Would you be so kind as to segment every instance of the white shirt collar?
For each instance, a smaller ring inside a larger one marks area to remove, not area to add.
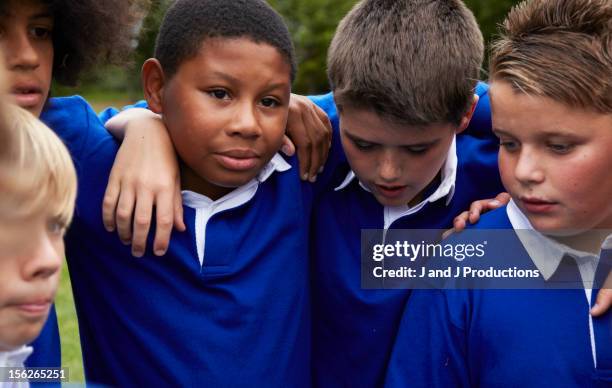
[[[33,348],[25,345],[12,351],[0,352],[0,367],[8,366],[15,367],[23,367],[25,360],[33,353]]]
[[[446,205],[448,205],[454,196],[458,161],[456,149],[456,136],[454,136],[448,152],[446,160],[441,170],[441,182],[436,190],[424,200],[412,207],[405,205],[393,207],[385,207],[385,229],[389,227],[395,220],[407,215],[413,214],[419,211],[428,203],[434,202],[446,196]],[[351,170],[340,185],[335,188],[335,192],[341,190],[347,187],[356,177],[355,173]],[[361,188],[369,192],[371,191],[360,181]]]
[[[275,171],[282,172],[291,169],[291,165],[287,162],[277,152],[273,157],[268,164],[266,164],[255,178],[215,201],[213,201],[205,195],[188,190],[182,190],[183,201],[185,205],[195,209],[204,206],[208,206],[213,203],[220,204],[220,203],[229,201],[233,198],[239,196],[253,186],[266,181]]]
[[[199,261],[201,266],[203,266],[206,240],[206,226],[212,216],[226,210],[238,207],[250,201],[254,196],[257,191],[259,184],[267,180],[275,171],[282,172],[289,170],[292,166],[284,160],[279,154],[275,154],[269,163],[260,172],[257,177],[220,198],[214,201],[208,197],[202,194],[187,190],[182,191],[183,203],[187,206],[195,209],[195,243]]]
[[[589,252],[579,251],[545,236],[534,229],[527,218],[512,199],[507,207],[507,215],[512,225],[528,253],[536,266],[540,271],[545,280],[548,280],[556,271],[565,255],[569,255],[576,260],[585,288],[590,289],[592,286],[599,259],[597,255]],[[604,242],[602,248],[612,244],[612,234]]]

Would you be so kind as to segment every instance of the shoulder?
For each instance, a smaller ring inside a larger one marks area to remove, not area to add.
[[[468,229],[513,229],[507,214],[507,206],[504,206],[497,209],[488,212],[482,215],[477,223],[472,225],[468,225]]]
[[[327,114],[333,126],[337,124],[338,116],[337,107],[336,107],[332,92],[321,95],[317,95],[307,96],[313,102]]]
[[[103,128],[94,111],[84,98],[78,96],[51,98],[47,103],[41,115],[40,119],[56,133],[65,143],[74,158],[78,158],[85,147],[92,130]]]
[[[96,116],[92,108],[89,104],[83,97],[76,95],[68,97],[56,97],[49,99],[41,116],[41,119],[46,120],[55,120],[71,116],[74,121],[81,121],[91,115]]]
[[[93,109],[85,99],[80,96],[76,95],[75,96],[54,98],[50,99],[41,115],[41,120],[47,124],[51,128],[59,135],[68,134],[72,131],[78,131],[78,133],[82,133],[84,129],[93,126],[98,126],[102,127],[102,125]]]
[[[465,132],[467,134],[480,138],[490,138],[494,137],[491,130],[491,113],[489,97],[489,86],[483,82],[478,82],[475,89],[475,93],[479,99],[475,110],[469,125]]]

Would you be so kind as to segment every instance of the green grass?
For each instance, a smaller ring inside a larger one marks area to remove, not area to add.
[[[69,368],[69,378],[71,383],[80,382],[84,382],[84,376],[81,351],[79,336],[78,325],[70,281],[66,264],[64,263],[59,289],[56,298],[55,304],[58,317],[62,351],[62,366]]]

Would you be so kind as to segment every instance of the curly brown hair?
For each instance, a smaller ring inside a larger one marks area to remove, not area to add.
[[[99,64],[121,64],[126,62],[135,44],[136,33],[140,22],[145,14],[149,4],[149,0],[40,0],[50,6],[54,19],[53,43],[54,51],[53,77],[57,82],[69,86],[74,86],[83,72]],[[2,8],[11,5],[3,2]]]

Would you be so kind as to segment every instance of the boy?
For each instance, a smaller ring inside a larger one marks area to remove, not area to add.
[[[49,95],[52,80],[65,85],[73,85],[82,73],[93,66],[100,65],[101,61],[110,62],[119,62],[130,49],[134,26],[140,15],[140,0],[79,0],[62,0],[46,1],[38,0],[16,1],[12,0],[0,2],[0,47],[3,53],[3,61],[6,71],[6,88],[10,99],[23,108],[45,120],[45,110],[50,104]],[[59,336],[54,308],[51,309],[48,322],[34,346],[36,350],[28,360],[29,366],[59,367],[61,363]],[[163,206],[158,206],[158,216],[164,216]],[[162,235],[164,231],[158,228],[157,235]],[[85,110],[72,112],[83,115]]]
[[[149,108],[162,115],[181,161],[181,175],[187,232],[173,235],[169,252],[162,258],[146,255],[143,260],[133,260],[129,248],[103,230],[100,213],[94,204],[102,200],[105,188],[99,177],[107,177],[118,146],[90,110],[87,122],[73,120],[72,109],[63,106],[79,99],[57,99],[48,107],[46,117],[67,141],[82,177],[74,227],[67,234],[67,253],[79,322],[87,381],[115,385],[178,385],[245,386],[259,383],[271,386],[308,386],[310,382],[309,356],[310,336],[308,278],[308,223],[303,214],[309,214],[314,195],[326,181],[320,178],[315,185],[301,182],[294,157],[288,161],[278,155],[287,119],[291,80],[295,72],[293,48],[283,20],[263,0],[211,1],[179,0],[167,11],[157,39],[155,57],[143,65],[143,84]],[[83,101],[79,109],[88,109]]]
[[[359,260],[361,228],[448,228],[452,223],[453,217],[467,207],[471,201],[498,193],[501,189],[496,164],[497,144],[489,129],[487,87],[481,83],[475,90],[481,96],[471,128],[454,141],[454,134],[465,129],[474,108],[473,93],[482,55],[482,39],[472,16],[460,2],[380,1],[364,1],[357,5],[340,26],[330,50],[330,79],[335,93],[313,98],[328,114],[335,127],[339,124],[333,97],[340,107],[342,141],[352,169],[338,169],[335,174],[339,191],[326,193],[316,209],[313,286],[314,304],[314,342],[313,369],[316,385],[370,386],[382,383],[395,332],[409,290],[361,290]],[[364,183],[351,181],[355,175]],[[429,47],[423,41],[439,43]],[[378,173],[381,185],[373,180]],[[401,177],[392,176],[403,169]]]
[[[68,152],[57,136],[28,112],[13,106],[4,107],[3,101],[2,118],[2,152],[0,156],[0,366],[22,366],[27,357],[38,349],[26,345],[38,336],[49,314],[59,280],[61,263],[64,255],[63,234],[72,216],[76,192],[76,175]]]
[[[496,167],[497,143],[489,130],[487,85],[477,83],[483,52],[482,36],[473,15],[460,1],[366,0],[356,4],[339,26],[328,53],[328,73],[339,115],[342,144],[351,168],[339,172],[335,190],[326,193],[315,208],[313,248],[313,377],[317,386],[376,386],[382,384],[401,313],[411,290],[382,290],[362,289],[360,271],[361,229],[444,229],[452,225],[453,218],[477,199],[495,196],[502,188]],[[469,129],[462,134],[476,111]],[[326,97],[333,108],[332,95]]]
[[[528,243],[524,231],[512,235],[517,248],[512,256],[526,257],[550,284],[572,269],[587,289],[481,290],[415,291],[407,304],[387,376],[388,386],[442,387],[451,386],[550,386],[567,387],[608,386],[612,383],[612,313],[592,319],[588,312],[597,291],[590,289],[599,263],[596,286],[609,271],[612,238],[609,234],[612,229],[612,181],[610,177],[612,138],[612,63],[610,53],[612,6],[608,0],[568,0],[556,1],[528,0],[513,8],[503,25],[503,35],[494,46],[491,62],[491,99],[494,131],[500,139],[499,167],[504,186],[513,198],[509,205],[483,216],[476,228],[501,228],[526,229],[537,244]]]

